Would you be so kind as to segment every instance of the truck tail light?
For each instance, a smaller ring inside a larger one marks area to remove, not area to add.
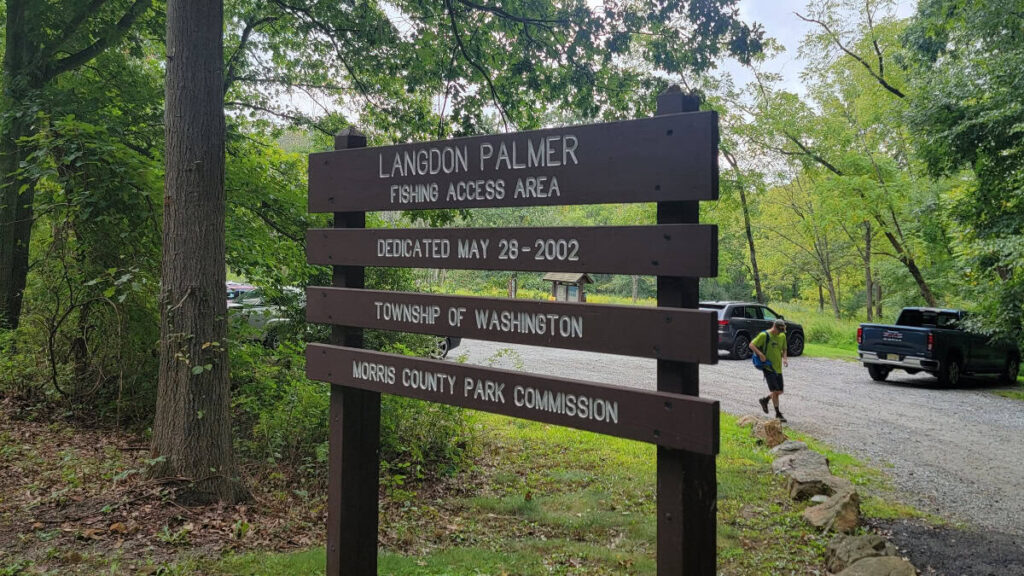
[[[858,327],[857,332],[857,344],[861,344],[863,340],[863,329],[862,327]]]
[[[729,321],[727,320],[719,320],[718,323],[719,326],[727,326],[729,323]]]
[[[930,333],[929,332],[927,339],[927,349],[929,353],[933,350],[934,338],[934,334]]]

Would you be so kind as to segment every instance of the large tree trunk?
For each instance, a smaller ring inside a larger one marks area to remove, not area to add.
[[[14,328],[18,327],[28,270],[30,241],[33,218],[34,188],[17,174],[24,155],[19,146],[19,140],[30,134],[31,115],[14,114],[22,109],[26,99],[39,82],[38,71],[32,62],[38,50],[39,35],[30,33],[32,14],[25,0],[8,0],[6,14],[4,55],[2,73],[3,94],[0,98],[0,108],[6,115],[0,127],[0,328]]]
[[[226,305],[224,151],[222,0],[169,0],[167,4],[167,50],[165,124],[166,160],[161,301],[161,353],[157,410],[154,426],[153,455],[165,458],[152,472],[158,476],[181,476],[193,481],[180,495],[188,502],[237,501],[247,495],[234,465],[230,419]]]

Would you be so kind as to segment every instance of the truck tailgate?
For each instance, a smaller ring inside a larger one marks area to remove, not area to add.
[[[870,324],[863,324],[862,329],[862,341],[859,347],[862,351],[877,352],[879,356],[892,354],[898,356],[889,359],[896,360],[906,356],[925,357],[929,356],[928,345],[928,335],[931,329],[926,328]]]

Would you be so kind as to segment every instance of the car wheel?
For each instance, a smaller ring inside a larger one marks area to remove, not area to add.
[[[870,377],[875,381],[881,382],[886,380],[891,370],[891,368],[879,365],[872,364],[868,364],[867,367]]]
[[[280,339],[277,330],[271,330],[263,337],[262,344],[267,348],[272,349],[276,349],[280,343]]]
[[[962,374],[962,364],[959,358],[954,355],[949,355],[940,365],[938,376],[939,383],[943,386],[948,387],[954,387],[959,384]]]
[[[804,348],[804,337],[802,333],[798,332],[792,334],[792,339],[788,344],[788,355],[794,357],[802,355]]]
[[[751,356],[752,352],[749,348],[750,338],[745,334],[739,334],[735,337],[731,353],[732,358],[743,360],[747,359]]]
[[[1003,373],[1001,375],[1002,380],[1007,383],[1015,383],[1017,379],[1020,369],[1020,358],[1014,354],[1010,354],[1007,358]]]
[[[435,350],[432,356],[437,359],[442,359],[446,357],[451,347],[450,345],[450,341],[448,337],[443,337],[438,339],[437,345]]]

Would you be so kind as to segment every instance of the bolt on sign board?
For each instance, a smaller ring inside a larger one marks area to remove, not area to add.
[[[710,576],[715,573],[715,456],[719,449],[719,402],[698,397],[698,363],[717,363],[717,316],[697,308],[697,279],[717,275],[717,228],[697,223],[697,202],[718,198],[718,124],[715,112],[698,112],[695,100],[672,87],[658,98],[658,116],[637,120],[371,148],[362,134],[352,128],[338,135],[334,151],[310,155],[309,202],[311,212],[334,212],[333,228],[307,231],[307,258],[310,263],[334,266],[333,286],[307,289],[307,321],[334,325],[331,343],[307,345],[307,376],[331,384],[327,569],[328,575],[369,576],[377,571],[378,461],[381,392],[649,442],[658,445],[658,575]],[[657,275],[659,307],[651,308],[439,295],[364,289],[365,266]],[[450,336],[653,358],[657,361],[658,389],[654,391],[362,350],[362,330],[367,328]],[[477,229],[365,229],[365,211],[562,205],[656,201],[659,223],[646,226]]]

